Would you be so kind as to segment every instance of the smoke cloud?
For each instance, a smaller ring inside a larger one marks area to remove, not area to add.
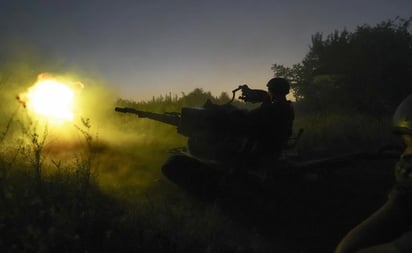
[[[1,145],[2,155],[13,155],[21,151],[21,147],[29,147],[33,145],[33,134],[37,134],[40,141],[45,140],[42,154],[46,173],[53,173],[56,163],[75,168],[77,160],[86,158],[91,152],[93,156],[93,169],[98,181],[104,186],[124,189],[130,187],[144,191],[160,178],[160,167],[169,155],[168,151],[173,148],[185,145],[185,139],[177,134],[174,127],[144,119],[140,119],[136,116],[117,113],[114,109],[119,98],[116,90],[107,87],[104,80],[97,75],[93,76],[69,69],[65,70],[52,59],[48,62],[37,54],[31,53],[24,57],[20,54],[4,58],[0,65],[0,111],[2,116],[0,120]],[[38,74],[48,72],[77,86],[75,100],[74,121],[60,125],[54,125],[42,122],[27,110],[21,100],[16,99],[37,81]],[[25,161],[24,155],[16,155],[18,160]]]

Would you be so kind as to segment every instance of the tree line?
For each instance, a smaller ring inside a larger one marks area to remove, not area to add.
[[[320,33],[313,34],[309,51],[301,62],[290,67],[275,63],[271,66],[275,76],[289,78],[296,100],[296,105],[299,110],[306,112],[331,112],[335,111],[346,112],[359,112],[371,114],[391,114],[401,100],[412,92],[412,39],[411,26],[412,16],[408,19],[396,18],[397,19],[382,22],[374,26],[366,25],[358,26],[353,32],[349,32],[345,29],[341,31],[335,31],[326,36]]]

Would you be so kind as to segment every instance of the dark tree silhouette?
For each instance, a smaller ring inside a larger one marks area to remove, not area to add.
[[[379,23],[375,26],[363,25],[356,28],[354,32],[342,31],[336,31],[325,37],[319,32],[312,36],[312,42],[309,51],[301,63],[288,67],[276,63],[272,66],[275,76],[282,76],[290,79],[298,102],[302,104],[305,109],[312,111],[336,110],[343,111],[359,111],[369,113],[392,113],[397,104],[412,91],[412,36],[410,28],[412,17],[406,20],[400,18]]]

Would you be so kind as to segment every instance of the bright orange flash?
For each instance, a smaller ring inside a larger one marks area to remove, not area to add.
[[[28,109],[45,118],[54,122],[67,122],[73,120],[74,92],[70,87],[54,79],[39,79],[24,95],[24,100],[25,104]]]

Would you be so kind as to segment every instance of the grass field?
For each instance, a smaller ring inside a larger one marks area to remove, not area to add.
[[[352,225],[378,205],[390,185],[391,161],[351,164],[350,170],[326,173],[319,176],[325,178],[334,178],[336,182],[316,180],[286,182],[277,188],[284,193],[272,196],[270,201],[257,201],[245,198],[235,203],[216,201],[203,202],[198,200],[163,177],[159,169],[170,154],[171,149],[185,145],[186,139],[178,135],[174,127],[130,116],[121,116],[108,113],[110,120],[95,128],[93,120],[71,127],[72,136],[61,136],[50,128],[28,125],[14,118],[10,123],[4,122],[0,149],[0,252],[315,252],[321,248],[330,249],[339,237]],[[400,144],[390,133],[390,125],[388,119],[377,119],[364,115],[320,115],[298,115],[294,128],[305,128],[304,134],[293,152],[306,158],[360,151],[375,151],[384,144]],[[363,203],[358,215],[349,217],[341,206]],[[363,188],[365,178],[371,176],[370,186]],[[332,228],[333,235],[323,238],[325,231]],[[367,203],[361,200],[362,196],[370,197]],[[313,204],[317,205],[317,209],[310,209]],[[357,189],[364,193],[356,195]],[[343,182],[342,178],[351,178]],[[379,170],[372,170],[377,165]]]

